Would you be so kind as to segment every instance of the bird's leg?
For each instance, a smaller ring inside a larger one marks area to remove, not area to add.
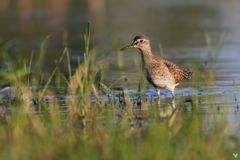
[[[173,98],[175,98],[175,88],[171,91]]]
[[[160,108],[160,88],[158,88],[156,89],[157,95],[157,103]]]
[[[157,94],[157,98],[161,99],[160,98],[160,89],[158,89],[160,88],[156,89]]]

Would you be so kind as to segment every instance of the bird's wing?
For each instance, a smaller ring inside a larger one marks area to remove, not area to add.
[[[173,75],[176,82],[177,83],[181,81],[182,80],[186,79],[190,79],[192,74],[192,71],[191,71],[187,69],[183,69],[179,67],[173,63],[169,61],[165,60],[163,61],[166,66],[171,74]]]

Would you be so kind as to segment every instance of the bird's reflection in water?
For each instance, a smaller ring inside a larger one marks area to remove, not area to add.
[[[161,101],[159,97],[157,100],[158,109],[160,118],[165,118],[169,117],[173,114],[176,109],[175,98],[171,99],[170,102],[165,103],[162,105],[161,106]]]
[[[183,103],[179,103],[179,106],[176,106],[175,98],[173,99],[172,99],[171,103],[165,103],[164,105],[160,106],[160,101],[158,102],[159,108],[159,116],[162,118],[166,118],[168,126],[174,134],[178,133],[180,129],[184,126],[185,122],[184,118],[185,116],[185,112],[191,112],[192,110],[192,101],[191,97],[185,97],[183,101]]]
[[[116,110],[116,115],[117,123],[121,124],[121,122],[124,117],[125,113],[127,113],[128,119],[130,122],[130,127],[136,130],[137,129],[144,128],[148,126],[149,124],[149,116],[156,106],[157,106],[157,111],[158,116],[162,119],[167,120],[167,126],[171,129],[173,133],[177,133],[183,126],[185,124],[184,121],[184,116],[185,112],[191,112],[192,110],[192,101],[191,97],[184,97],[183,101],[182,101],[176,105],[176,101],[175,98],[171,99],[163,99],[165,100],[156,99],[153,101],[146,99],[142,98],[142,99],[132,103],[131,106],[127,105],[123,98],[120,100]]]

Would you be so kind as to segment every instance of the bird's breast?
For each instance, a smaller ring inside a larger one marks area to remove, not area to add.
[[[173,76],[168,70],[165,66],[161,65],[148,65],[150,66],[146,66],[147,79],[149,83],[153,85],[155,87],[160,87],[164,88],[170,85],[176,84],[175,83],[175,81]]]

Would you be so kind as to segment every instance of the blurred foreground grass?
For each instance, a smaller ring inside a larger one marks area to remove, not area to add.
[[[89,51],[90,29],[88,25],[85,35],[85,39],[84,62],[79,64],[77,69],[73,72],[71,68],[68,49],[64,49],[63,54],[56,63],[56,67],[50,72],[43,71],[42,67],[45,55],[44,46],[47,40],[43,41],[38,58],[33,55],[27,60],[19,58],[15,64],[9,63],[10,58],[4,49],[1,50],[1,55],[3,59],[3,66],[0,71],[0,75],[3,81],[8,81],[16,90],[16,96],[13,102],[6,101],[2,101],[1,107],[0,126],[0,159],[7,159],[11,160],[20,159],[24,160],[29,159],[43,159],[47,160],[72,159],[148,159],[191,160],[197,159],[202,160],[213,160],[234,159],[233,153],[238,153],[238,138],[231,137],[227,134],[228,126],[225,118],[221,118],[221,125],[215,121],[215,115],[213,115],[213,119],[209,127],[204,121],[204,116],[199,111],[200,105],[198,96],[191,97],[191,111],[185,111],[186,104],[186,99],[182,97],[176,99],[176,109],[172,109],[167,102],[160,106],[155,101],[151,104],[144,99],[133,105],[127,93],[123,96],[123,100],[116,101],[112,99],[108,101],[101,99],[100,95],[109,92],[110,88],[102,82],[102,76],[104,66],[100,62],[95,60],[95,51]],[[43,100],[47,97],[57,97],[58,91],[50,88],[62,88],[62,93],[68,97],[62,101],[56,98],[47,101]],[[194,70],[198,73],[192,79],[205,81],[200,68],[197,65]],[[68,70],[68,74],[63,74],[60,69],[63,64],[67,66]],[[32,97],[36,98],[36,105],[32,98]],[[208,97],[210,102],[213,97]],[[95,97],[94,102],[91,97]],[[124,65],[120,62],[120,66]],[[63,110],[62,106],[66,106]]]

